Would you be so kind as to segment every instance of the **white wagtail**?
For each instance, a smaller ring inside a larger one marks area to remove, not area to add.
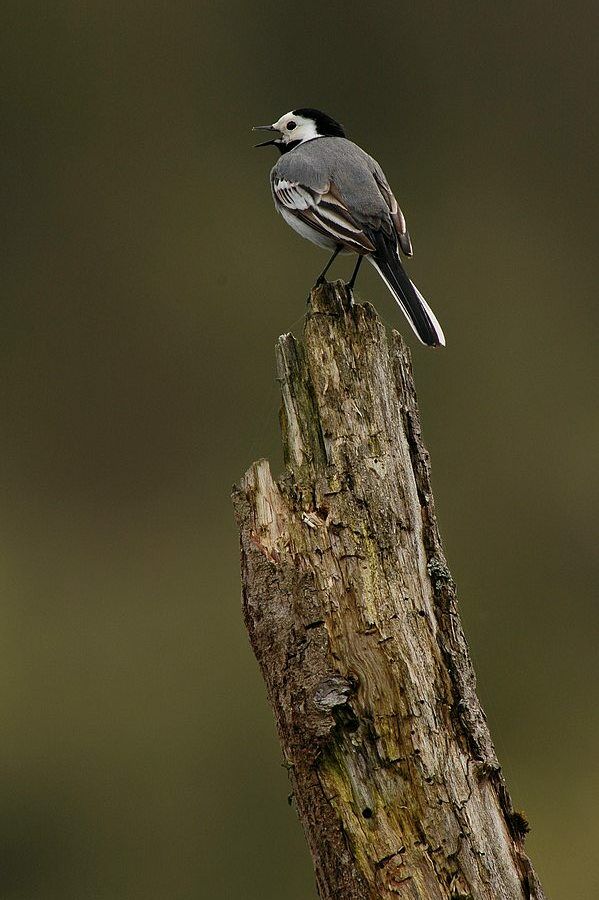
[[[333,254],[316,283],[322,283],[331,264],[340,252],[357,253],[358,259],[348,286],[353,288],[364,255],[382,277],[403,311],[416,334],[425,345],[445,346],[443,331],[425,299],[408,277],[401,263],[400,250],[407,256],[412,256],[412,245],[403,214],[378,163],[358,146],[346,138],[343,127],[328,115],[313,108],[299,108],[284,115],[272,125],[257,126],[253,129],[276,132],[279,136],[255,146],[275,145],[282,155],[271,172],[271,185],[275,206],[289,225],[303,237],[326,249],[333,250]]]

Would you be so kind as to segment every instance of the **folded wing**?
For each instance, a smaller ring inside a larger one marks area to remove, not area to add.
[[[381,168],[376,164],[373,170],[373,174],[379,190],[388,208],[397,236],[400,247],[404,254],[410,258],[413,254],[413,249],[405,218]]]
[[[274,197],[285,209],[324,236],[351,251],[362,254],[374,252],[375,248],[373,243],[345,205],[336,191],[333,184],[329,182],[320,190],[304,185],[297,181],[292,181],[274,176],[272,184]]]

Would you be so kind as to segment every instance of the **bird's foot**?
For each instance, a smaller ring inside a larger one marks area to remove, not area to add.
[[[307,305],[309,305],[311,300],[311,293],[317,288],[323,285],[328,283],[325,277],[321,275],[317,279],[312,288],[310,293],[307,298]]]

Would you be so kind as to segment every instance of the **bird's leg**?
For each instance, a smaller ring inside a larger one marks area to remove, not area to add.
[[[347,282],[347,287],[353,291],[358,272],[361,265],[363,259],[363,255],[359,253],[358,259],[356,264],[352,275],[349,282]]]
[[[330,259],[324,269],[318,277],[315,283],[315,287],[321,285],[325,280],[325,276],[328,270],[341,250],[341,245],[338,245],[332,255]]]

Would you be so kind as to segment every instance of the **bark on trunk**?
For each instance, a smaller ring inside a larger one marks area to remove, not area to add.
[[[370,900],[374,898],[417,900],[542,900],[544,894],[522,846],[528,823],[513,809],[475,689],[475,679],[457,610],[455,589],[441,547],[430,484],[428,455],[422,443],[409,352],[400,335],[393,331],[390,343],[372,305],[352,305],[346,286],[339,282],[313,290],[301,344],[290,333],[278,339],[277,362],[283,400],[281,414],[286,472],[276,483],[265,459],[253,464],[233,494],[240,531],[244,613],[250,639],[268,689],[299,813],[313,858],[321,900]]]

